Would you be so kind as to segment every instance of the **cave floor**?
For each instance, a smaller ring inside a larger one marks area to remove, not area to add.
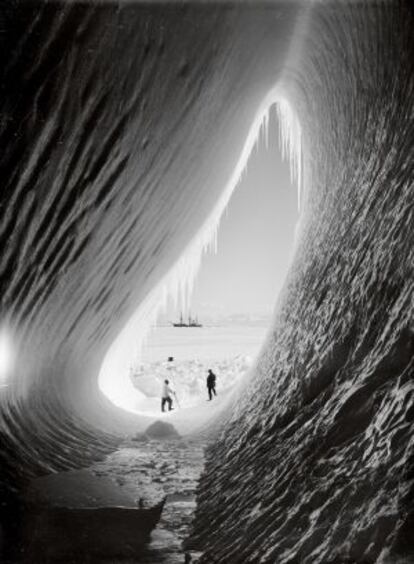
[[[60,506],[92,507],[113,506],[151,508],[165,501],[160,521],[152,533],[150,543],[135,557],[99,558],[99,564],[176,564],[185,562],[185,555],[181,544],[189,534],[196,503],[195,496],[198,480],[203,468],[205,440],[180,438],[167,440],[144,439],[138,434],[136,439],[127,439],[110,455],[86,469],[61,473],[38,479],[34,485],[35,497],[48,498],[48,504]],[[81,564],[79,558],[68,558],[64,564]],[[198,553],[191,553],[191,563],[197,562]],[[122,554],[122,538],[119,546]],[[95,564],[97,560],[89,560]]]
[[[133,564],[184,563],[184,553],[182,549],[182,543],[189,533],[196,504],[195,496],[198,480],[204,466],[204,441],[185,439],[176,440],[151,440],[143,442],[127,441],[115,452],[108,456],[105,460],[94,465],[91,470],[95,475],[111,479],[130,497],[132,496],[137,504],[153,505],[165,496],[166,500],[160,522],[151,535],[151,542],[138,560],[108,560],[107,564]],[[197,554],[192,553],[192,562],[196,562]]]

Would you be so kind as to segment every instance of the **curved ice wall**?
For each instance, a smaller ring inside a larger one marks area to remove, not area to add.
[[[132,417],[111,404],[96,385],[103,357],[128,320],[172,266],[213,211],[232,175],[259,107],[280,76],[296,24],[297,6],[287,6],[276,10],[179,4],[13,3],[2,3],[2,76],[1,169],[4,182],[2,193],[2,321],[15,362],[3,389],[3,415],[14,466],[23,456],[25,469],[47,460],[44,470],[72,465],[74,453],[79,464],[79,432],[70,433],[71,426],[81,424],[88,445],[91,432],[125,430]],[[38,441],[25,441],[25,432],[35,428]],[[64,441],[60,435],[65,418]]]
[[[414,561],[413,508],[414,330],[413,326],[414,266],[413,124],[414,52],[412,12],[400,3],[330,5],[314,5],[309,15],[304,48],[290,73],[288,98],[298,113],[303,135],[306,206],[299,248],[268,340],[254,378],[247,382],[217,441],[209,450],[206,474],[201,483],[193,543],[205,551],[201,561],[226,563],[407,562]]]
[[[199,497],[200,505],[193,542],[206,551],[205,562],[306,562],[373,561],[380,555],[408,554],[412,513],[408,467],[412,429],[412,299],[413,219],[412,184],[413,15],[406,3],[205,3],[137,4],[18,3],[6,1],[1,4],[1,234],[2,240],[1,279],[2,420],[1,485],[5,496],[30,475],[80,465],[115,444],[117,432],[140,422],[113,406],[101,393],[96,382],[105,353],[140,304],[169,270],[215,208],[232,175],[259,106],[276,83],[299,120],[302,132],[304,212],[297,256],[256,375],[246,386],[210,454]]]

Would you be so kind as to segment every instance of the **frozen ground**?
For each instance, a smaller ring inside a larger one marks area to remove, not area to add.
[[[207,398],[206,379],[208,369],[212,369],[217,377],[217,404],[221,403],[252,365],[264,339],[266,328],[260,327],[234,326],[236,327],[179,328],[165,327],[160,328],[150,336],[141,361],[131,367],[131,378],[136,389],[143,393],[137,396],[135,410],[148,414],[160,414],[160,394],[164,380],[168,379],[176,392],[178,400],[174,406],[176,410],[185,410],[197,406],[204,411]],[[166,361],[169,356],[175,357],[173,362]]]
[[[71,553],[63,558],[65,564],[161,564],[182,564],[185,559],[182,542],[189,535],[195,504],[195,492],[200,474],[203,469],[205,438],[201,436],[185,439],[175,436],[158,440],[139,433],[134,436],[125,439],[118,449],[100,461],[85,469],[48,475],[32,482],[29,490],[31,501],[53,507],[84,508],[110,507],[114,509],[118,507],[148,509],[156,507],[164,500],[162,516],[147,545],[132,550],[126,537],[120,539],[120,547],[109,545],[108,555],[96,554],[94,547],[90,554],[72,531],[70,539]],[[59,539],[53,540],[56,536],[52,516],[34,521],[35,525],[31,526],[31,544],[25,563],[62,562],[56,554],[61,554]],[[34,545],[44,546],[45,538],[51,553],[41,552],[44,557],[40,562],[31,550]],[[105,522],[95,521],[96,530],[105,530]],[[192,562],[197,562],[198,552],[191,552]],[[111,549],[119,551],[119,556],[110,555]]]
[[[204,441],[200,439],[192,440],[178,440],[160,441],[152,440],[143,442],[127,441],[119,450],[108,457],[102,462],[95,465],[92,470],[95,475],[107,477],[112,480],[131,497],[141,499],[144,504],[158,501],[160,497],[167,497],[160,523],[152,534],[150,543],[137,560],[127,560],[132,564],[150,564],[159,563],[172,564],[185,562],[182,542],[189,534],[195,503],[195,492],[204,461],[203,453]],[[109,559],[105,564],[117,564],[119,560]],[[192,553],[193,561],[197,554]]]

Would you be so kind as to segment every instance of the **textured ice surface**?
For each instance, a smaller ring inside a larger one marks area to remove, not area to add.
[[[309,33],[295,78],[294,98],[302,128],[306,206],[299,247],[269,337],[254,377],[246,380],[217,441],[209,451],[206,474],[201,484],[193,544],[204,549],[203,562],[237,563],[394,562],[413,560],[413,489],[414,335],[413,328],[414,260],[412,141],[412,103],[406,103],[406,92],[414,93],[412,17],[400,4],[354,8],[351,4],[341,9],[317,9],[311,16]]]

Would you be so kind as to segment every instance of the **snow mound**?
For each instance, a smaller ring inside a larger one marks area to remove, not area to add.
[[[207,398],[206,379],[208,369],[212,369],[217,377],[216,388],[218,395],[230,392],[251,367],[253,359],[247,355],[239,355],[233,358],[208,362],[197,359],[171,363],[159,362],[143,363],[132,369],[130,376],[134,387],[140,392],[137,396],[136,411],[147,413],[160,410],[160,399],[163,380],[168,379],[177,396],[176,406],[181,409],[190,408],[204,403]]]

